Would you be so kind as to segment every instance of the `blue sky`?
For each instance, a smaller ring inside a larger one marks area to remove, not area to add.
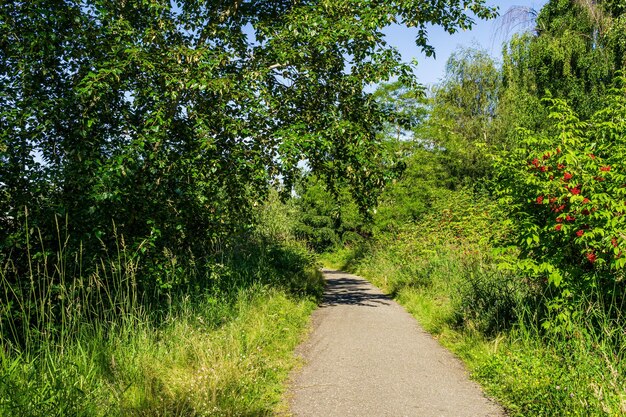
[[[460,47],[477,46],[486,50],[499,61],[503,44],[506,40],[506,30],[502,30],[503,19],[499,17],[494,20],[485,21],[476,19],[476,23],[472,30],[461,32],[451,35],[436,26],[429,29],[429,38],[436,51],[436,58],[428,58],[420,52],[414,41],[415,29],[410,29],[398,26],[393,26],[386,29],[387,41],[398,48],[402,55],[404,60],[408,62],[415,58],[419,62],[415,73],[422,84],[433,84],[443,77],[445,70],[445,64],[450,54]],[[498,6],[501,17],[513,6],[529,7],[538,11],[548,0],[487,0],[488,6]]]

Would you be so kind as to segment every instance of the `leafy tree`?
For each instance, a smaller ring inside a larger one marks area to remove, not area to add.
[[[425,93],[422,86],[407,86],[400,81],[396,81],[391,83],[386,83],[379,86],[373,94],[373,97],[381,107],[386,114],[386,121],[381,132],[387,141],[391,142],[395,141],[399,142],[413,139],[414,129],[424,121],[428,114],[428,110],[426,106]]]
[[[434,88],[430,116],[419,133],[426,140],[431,142],[438,152],[444,165],[453,179],[452,187],[464,182],[475,182],[489,174],[490,162],[487,157],[488,149],[497,145],[500,139],[495,122],[499,97],[501,89],[501,77],[500,72],[492,58],[484,51],[472,48],[458,50],[448,60],[444,80]]]
[[[444,3],[406,0],[378,3],[360,0],[327,1],[229,0],[207,2],[158,0],[35,0],[3,2],[0,6],[0,221],[0,251],[5,256],[34,241],[38,227],[45,247],[54,254],[66,240],[77,251],[81,241],[85,259],[102,255],[101,247],[112,250],[119,239],[138,253],[147,252],[142,267],[155,280],[164,280],[163,256],[173,256],[202,266],[215,243],[246,232],[251,225],[250,209],[280,177],[288,187],[294,181],[300,161],[306,160],[312,171],[332,182],[342,180],[354,190],[360,207],[372,206],[392,167],[376,134],[384,115],[364,86],[397,76],[413,84],[410,66],[400,63],[398,51],[384,43],[383,27],[395,22],[420,28],[415,43],[429,54],[426,25],[437,24],[451,32],[472,26],[471,10],[480,18],[493,17],[494,10],[484,6],[483,0],[452,0]],[[56,225],[68,222],[57,240]],[[26,269],[25,260],[15,262]]]
[[[505,149],[510,149],[516,146],[517,131],[520,127],[534,132],[545,128],[547,114],[541,100],[542,96],[535,82],[535,71],[532,63],[530,49],[535,37],[528,33],[514,35],[508,44],[506,44],[503,50],[502,81],[502,91],[498,105],[498,123],[502,143]]]
[[[549,92],[553,97],[566,99],[581,116],[589,117],[601,106],[603,98],[617,71],[625,68],[626,62],[626,9],[622,1],[616,0],[587,1],[583,0],[550,0],[541,10],[536,19],[536,33],[515,37],[505,51],[505,84],[516,86],[523,85],[524,89],[515,89],[516,92],[533,92],[539,99]],[[517,103],[525,107],[528,97],[524,95]],[[532,108],[539,103],[532,103]]]
[[[318,252],[329,250],[341,244],[348,245],[363,240],[361,236],[364,232],[366,222],[354,200],[346,186],[336,188],[332,191],[328,190],[326,184],[318,178],[309,174],[298,183],[297,194],[293,200],[298,210],[298,222],[295,228],[296,236],[306,241],[311,248]]]

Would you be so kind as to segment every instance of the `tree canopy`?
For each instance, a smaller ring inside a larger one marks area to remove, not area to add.
[[[249,209],[262,199],[273,183],[291,187],[301,161],[329,182],[342,177],[354,190],[361,208],[372,205],[393,164],[375,134],[384,121],[383,112],[364,87],[395,77],[414,84],[410,65],[400,63],[399,52],[386,43],[382,29],[394,23],[417,27],[416,45],[432,55],[426,25],[441,25],[449,32],[471,27],[474,18],[490,18],[496,13],[481,0],[450,0],[446,1],[400,0],[377,2],[366,0],[223,0],[209,1],[131,0],[37,0],[2,2],[0,8],[0,248],[5,255],[26,242],[26,224],[37,227],[54,251],[57,224],[67,222],[67,239],[94,251],[123,235],[129,245],[159,254],[168,249],[180,255],[202,256],[215,241],[251,225]]]

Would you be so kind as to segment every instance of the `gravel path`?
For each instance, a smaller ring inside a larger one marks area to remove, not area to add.
[[[293,376],[290,394],[291,412],[296,416],[360,416],[414,416],[427,417],[434,416],[469,417],[505,415],[502,409],[484,396],[479,387],[468,379],[467,373],[459,360],[441,346],[427,333],[420,328],[415,319],[396,303],[362,278],[337,271],[323,270],[327,281],[327,288],[322,306],[313,315],[313,330],[308,340],[298,350],[305,360],[305,366]]]

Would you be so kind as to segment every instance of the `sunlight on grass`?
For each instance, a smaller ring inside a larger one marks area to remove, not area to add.
[[[606,314],[606,308],[595,305],[592,297],[574,311],[575,322],[571,330],[561,335],[546,332],[536,320],[537,295],[524,287],[519,278],[497,268],[497,263],[503,261],[492,254],[491,237],[484,231],[505,229],[502,225],[494,227],[489,217],[466,219],[460,217],[457,221],[442,225],[434,214],[413,227],[395,234],[383,234],[367,247],[352,251],[344,249],[323,256],[324,263],[362,275],[394,297],[442,344],[464,361],[472,376],[514,416],[610,416],[626,414],[626,370],[623,359],[624,351],[621,338],[626,330]],[[454,230],[462,225],[466,228],[462,236]]]
[[[77,279],[60,274],[46,275],[44,267],[30,286],[22,287],[11,284],[11,266],[7,263],[0,272],[3,290],[0,329],[5,336],[0,341],[0,416],[176,416],[271,415],[281,404],[284,383],[290,370],[297,362],[292,352],[305,333],[310,314],[316,307],[323,280],[304,249],[294,242],[280,247],[260,250],[244,264],[230,262],[221,269],[233,285],[169,294],[155,304],[139,298],[133,285],[132,265],[122,265],[124,257],[102,264],[100,274],[108,274],[108,280],[98,275]],[[273,263],[288,262],[295,270],[275,269]],[[216,277],[210,282],[221,283]]]

